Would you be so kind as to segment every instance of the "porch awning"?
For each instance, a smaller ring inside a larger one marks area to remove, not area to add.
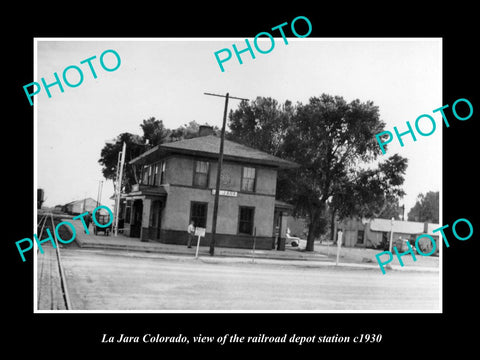
[[[279,200],[275,200],[275,210],[290,212],[293,211],[294,207],[294,206],[286,202]]]
[[[158,199],[166,197],[168,193],[163,186],[148,186],[146,185],[134,184],[131,192],[124,195],[127,200],[135,199],[152,198],[158,198]]]

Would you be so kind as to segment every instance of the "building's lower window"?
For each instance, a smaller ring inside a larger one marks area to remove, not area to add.
[[[199,227],[206,228],[207,218],[207,211],[208,203],[198,202],[191,202],[190,217],[190,221],[194,221],[194,225],[195,227]]]
[[[251,235],[253,234],[254,222],[254,212],[255,208],[253,207],[242,207],[242,205],[239,209],[239,226],[238,230],[239,234],[246,234]]]

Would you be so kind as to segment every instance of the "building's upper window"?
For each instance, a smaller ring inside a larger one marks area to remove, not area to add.
[[[158,186],[165,183],[165,176],[166,162],[162,161],[154,164],[149,165],[145,165],[142,169],[141,184],[146,185],[154,185]]]
[[[153,169],[155,165],[150,165],[148,168],[148,183],[146,184],[150,185],[153,185]]]
[[[142,184],[148,184],[148,178],[149,166],[145,165],[142,170]]]
[[[166,161],[162,161],[160,165],[160,184],[164,184],[166,181],[165,177],[166,165]]]
[[[256,173],[256,169],[252,167],[243,167],[242,174],[241,190],[244,191],[253,192],[255,191]]]
[[[253,234],[254,222],[254,207],[242,207],[242,205],[239,209],[239,213],[238,232],[241,234],[246,234],[251,235]]]
[[[158,186],[165,183],[165,174],[166,162],[164,161],[160,161],[162,162],[157,162],[154,166],[153,185],[157,185]]]
[[[153,169],[154,165],[150,165],[148,168],[148,185],[153,185]]]
[[[153,178],[153,184],[155,185],[159,185],[159,183],[158,183],[160,178],[159,174],[160,168],[161,163],[156,163],[155,165],[154,163]]]
[[[209,164],[209,162],[203,161],[196,161],[195,164],[194,172],[193,185],[198,187],[207,188],[208,184]]]

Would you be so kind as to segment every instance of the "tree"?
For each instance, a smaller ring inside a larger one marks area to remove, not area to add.
[[[393,218],[399,220],[400,211],[399,200],[406,194],[402,188],[404,177],[408,163],[407,159],[396,154],[381,163],[375,168],[365,170],[361,169],[355,172],[353,178],[348,181],[344,181],[342,189],[335,192],[331,202],[331,214],[332,218],[331,231],[333,231],[335,215],[337,214],[340,220],[351,217],[366,219],[379,218],[389,219]],[[368,222],[364,222],[365,231]]]
[[[194,120],[188,123],[170,131],[169,141],[175,141],[194,138],[199,136],[199,131],[200,125]],[[220,129],[215,125],[213,128],[215,134],[220,135]],[[207,122],[203,125],[209,126]]]
[[[269,97],[258,97],[252,101],[242,101],[236,110],[231,110],[229,114],[228,124],[230,131],[226,134],[226,138],[242,144],[268,153],[275,156],[284,157],[283,150],[285,138],[288,129],[291,123],[295,108],[289,100],[282,104],[276,100]],[[282,171],[278,173],[276,188],[278,198],[284,200],[290,200],[290,193],[289,189],[291,182],[291,172]],[[294,216],[301,213],[294,210]]]
[[[306,250],[313,251],[315,235],[319,232],[318,226],[324,222],[327,200],[340,196],[344,198],[348,196],[347,190],[356,185],[351,183],[356,167],[359,163],[367,163],[375,159],[380,153],[378,146],[375,139],[375,134],[381,132],[385,125],[380,119],[378,109],[371,101],[363,103],[358,99],[348,103],[342,97],[323,94],[319,97],[312,97],[306,105],[298,104],[285,138],[284,155],[303,166],[298,170],[290,187],[290,197],[297,209],[306,214],[309,222],[309,231]],[[371,180],[367,183],[372,187],[377,186],[383,179],[373,173],[363,172],[362,177]],[[355,184],[361,184],[361,178]]]
[[[174,130],[171,130],[165,127],[162,120],[157,120],[154,116],[145,120],[139,125],[143,132],[143,136],[129,133],[121,133],[110,142],[106,143],[102,149],[100,155],[99,164],[102,165],[102,173],[106,179],[114,181],[114,187],[117,170],[118,156],[122,148],[123,142],[126,144],[125,164],[146,151],[160,144],[168,142],[192,138],[198,136],[199,125],[196,121],[192,121]],[[125,166],[122,182],[122,191],[130,192],[133,184],[138,183],[138,179],[140,171],[139,167],[135,170],[132,166]],[[213,129],[218,131],[218,127]]]
[[[421,193],[417,196],[417,200],[415,204],[411,209],[408,214],[408,221],[426,222],[435,223],[439,223],[439,191],[436,192],[430,191],[425,194]]]
[[[388,202],[386,207],[377,217],[377,218],[386,219],[390,219],[394,218],[396,220],[405,220],[407,219],[402,216],[404,216],[403,211],[404,213],[404,205],[400,206],[399,199],[400,198],[395,198]]]
[[[127,133],[122,133],[110,142],[106,143],[101,152],[98,162],[102,167],[102,172],[105,179],[114,181],[114,187],[116,177],[118,160],[118,156],[122,149],[123,143],[124,141],[126,145],[125,164],[139,155],[146,150],[146,145],[144,139],[138,135]],[[130,190],[132,185],[136,183],[138,175],[134,173],[134,169],[127,165],[124,170],[124,176],[122,180],[123,187],[128,193]]]
[[[345,204],[360,204],[352,196],[352,190],[357,193],[359,198],[371,200],[364,194],[374,188],[377,204],[388,204],[390,194],[387,190],[389,185],[398,183],[399,179],[391,173],[404,162],[400,157],[387,161],[377,169],[361,172],[356,169],[358,164],[371,162],[381,153],[374,135],[384,130],[385,124],[380,120],[378,109],[371,101],[363,102],[357,100],[347,103],[342,97],[323,94],[319,97],[312,97],[306,105],[299,103],[294,107],[288,100],[282,105],[270,98],[258,98],[253,102],[242,102],[238,110],[230,113],[230,138],[274,155],[288,159],[300,164],[301,168],[280,172],[277,181],[277,197],[294,205],[296,215],[305,216],[308,222],[307,250],[312,251],[315,237],[324,232],[327,225],[327,201],[334,202],[338,205],[344,200]],[[356,211],[367,211],[356,205]],[[372,207],[375,202],[370,201]],[[400,172],[399,177],[404,178]],[[341,210],[346,210],[346,205]]]
[[[399,200],[406,194],[402,188],[404,177],[408,163],[407,159],[396,154],[379,163],[377,167],[369,169],[360,169],[352,172],[355,174],[342,180],[344,181],[336,186],[340,188],[335,193],[332,200],[332,206],[338,213],[339,219],[344,219],[349,217],[370,218],[399,218]]]
[[[149,148],[150,148],[168,141],[171,131],[165,127],[162,120],[158,120],[151,116],[148,120],[143,120],[140,126],[143,131],[143,140],[146,145],[147,143]]]
[[[229,116],[229,124],[230,132],[226,134],[227,138],[259,150],[264,151],[273,155],[280,155],[281,150],[294,109],[290,101],[287,100],[282,106],[276,100],[271,98],[258,97],[254,100],[249,102],[244,100],[235,111],[231,110]]]
[[[142,136],[130,133],[121,133],[110,142],[106,143],[102,149],[100,155],[99,164],[102,165],[102,172],[105,178],[114,182],[114,188],[117,172],[118,156],[122,149],[124,141],[126,145],[125,164],[149,149],[168,140],[170,134],[170,130],[164,127],[162,120],[157,120],[154,116],[145,120],[139,125],[143,132]],[[138,183],[139,173],[140,169],[136,169],[130,166],[125,166],[122,182],[122,191],[130,192],[133,184]]]

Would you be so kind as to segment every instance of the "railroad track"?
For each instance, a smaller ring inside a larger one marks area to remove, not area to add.
[[[67,284],[61,257],[59,244],[55,232],[55,225],[52,213],[45,213],[38,222],[37,229],[38,239],[43,240],[44,232],[47,234],[46,229],[48,228],[54,239],[56,248],[53,247],[51,242],[46,242],[42,244],[43,255],[37,245],[37,306],[38,310],[71,310],[72,308],[68,292]]]

